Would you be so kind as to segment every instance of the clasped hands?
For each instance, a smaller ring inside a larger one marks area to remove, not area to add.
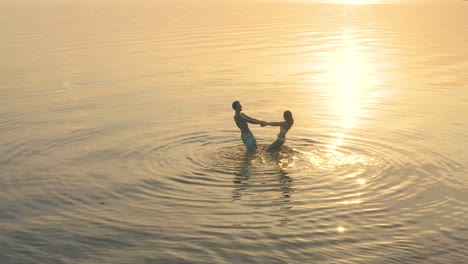
[[[260,125],[262,126],[260,127],[264,127],[268,125],[268,122],[264,121],[261,121]]]

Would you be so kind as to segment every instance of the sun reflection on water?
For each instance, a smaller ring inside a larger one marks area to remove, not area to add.
[[[346,228],[342,226],[338,226],[337,228],[337,232],[341,234],[343,234],[346,230]]]
[[[366,181],[365,179],[359,179],[357,180],[358,184],[363,185],[367,182]]]
[[[330,0],[327,2],[331,3],[346,4],[376,4],[381,3],[381,0]]]
[[[372,162],[372,158],[358,153],[354,153],[344,152],[339,150],[336,145],[326,145],[326,151],[299,151],[314,167],[318,168],[323,171],[335,171],[339,168],[344,169],[353,167],[354,171],[349,171],[345,177],[348,178],[354,177],[362,173],[362,171],[360,168]],[[364,184],[366,180],[358,179],[358,184]]]
[[[333,96],[330,96],[330,99],[334,99],[332,103],[338,117],[340,118],[339,123],[340,127],[344,129],[349,129],[357,127],[360,122],[360,117],[370,114],[363,111],[366,109],[366,100],[363,100],[368,96],[368,92],[376,85],[375,73],[376,69],[372,59],[372,54],[363,48],[356,37],[357,33],[352,29],[344,28],[340,36],[343,48],[337,51],[328,68],[331,82]]]
[[[376,90],[378,82],[377,66],[377,61],[376,56],[369,47],[363,44],[362,37],[363,32],[349,27],[344,27],[335,37],[333,41],[338,42],[337,49],[320,54],[320,60],[323,71],[320,76],[320,80],[326,89],[323,93],[323,101],[329,114],[329,122],[336,129],[332,133],[333,139],[328,146],[331,153],[335,154],[337,149],[346,143],[346,139],[351,130],[362,127],[363,123],[367,120],[374,114],[371,105],[377,102],[376,98],[379,94]]]

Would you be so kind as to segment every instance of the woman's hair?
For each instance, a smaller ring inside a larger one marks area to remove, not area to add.
[[[291,128],[294,122],[294,120],[291,112],[289,111],[285,111],[283,115],[284,119],[289,122],[288,129],[290,129]]]

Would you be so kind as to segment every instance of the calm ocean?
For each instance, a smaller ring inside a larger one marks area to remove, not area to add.
[[[175,263],[268,263],[425,263],[457,264],[468,263],[468,1],[414,1],[410,4],[385,1],[327,1],[245,0],[118,0],[46,0],[42,1],[23,0],[0,2],[0,264],[35,263]],[[250,125],[260,147],[255,153],[246,153],[233,119],[232,101],[239,100],[248,116],[267,121],[281,121],[283,111],[290,110],[296,120],[280,153],[266,153],[265,148],[276,139],[279,128]]]

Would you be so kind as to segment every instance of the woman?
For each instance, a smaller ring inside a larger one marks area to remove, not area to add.
[[[275,142],[272,143],[267,149],[268,152],[271,152],[278,151],[285,142],[286,140],[285,136],[288,131],[292,126],[294,122],[294,120],[290,111],[285,111],[283,114],[284,121],[276,122],[267,122],[266,125],[275,126],[280,126],[280,132]]]

